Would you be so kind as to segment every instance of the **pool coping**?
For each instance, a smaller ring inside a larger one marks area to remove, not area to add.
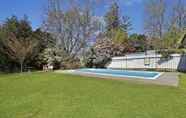
[[[62,70],[58,71],[55,72],[59,73],[63,73],[67,74],[76,75],[87,77],[93,77],[103,79],[121,80],[133,81],[140,82],[147,84],[153,84],[157,85],[172,86],[177,87],[179,84],[179,79],[178,77],[179,73],[175,72],[164,72],[155,79],[144,79],[136,77],[116,77],[115,75],[115,77],[104,75],[99,75],[94,73],[82,72],[74,70]]]
[[[82,71],[82,69],[76,69],[78,70],[73,70],[73,72],[82,73],[89,74],[93,74],[103,76],[119,77],[124,78],[129,78],[134,79],[132,78],[141,79],[148,79],[153,80],[158,78],[164,73],[162,72],[147,71],[140,71],[140,72],[152,73],[157,73],[157,75],[153,77],[149,77],[135,76],[123,75],[119,75],[106,73],[102,73],[90,72],[95,69],[87,69],[91,71]],[[139,71],[133,70],[129,70],[129,71],[134,72],[139,72]],[[112,71],[116,71],[118,70],[114,70]]]

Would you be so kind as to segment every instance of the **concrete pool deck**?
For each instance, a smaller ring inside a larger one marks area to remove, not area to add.
[[[142,79],[136,78],[118,77],[114,77],[102,75],[99,75],[91,73],[82,72],[78,72],[71,70],[69,70],[65,71],[61,70],[59,71],[55,71],[58,73],[64,73],[68,74],[77,75],[88,77],[93,77],[103,79],[110,79],[123,80],[134,81],[138,82],[142,82],[146,84],[152,84],[159,85],[172,86],[177,87],[179,84],[179,79],[178,77],[179,73],[175,72],[165,72],[160,75],[162,76],[160,76],[156,79],[152,80],[154,79]]]

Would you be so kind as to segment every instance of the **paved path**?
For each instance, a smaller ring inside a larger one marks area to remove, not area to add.
[[[178,86],[179,84],[179,73],[173,72],[167,72],[163,74],[161,76],[155,80],[152,81],[152,83],[162,85],[174,86]]]
[[[81,72],[69,71],[57,71],[55,72],[62,73],[68,73],[70,74],[84,76],[89,77],[93,77],[105,79],[112,79],[127,80],[131,81],[142,82],[148,84],[164,85],[168,86],[172,86],[177,87],[179,84],[179,79],[178,77],[179,73],[173,72],[166,72],[161,75],[161,76],[154,80],[142,79],[134,78],[130,78],[116,77],[106,76],[94,74]]]

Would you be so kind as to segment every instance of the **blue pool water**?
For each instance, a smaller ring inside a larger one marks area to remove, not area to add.
[[[159,77],[162,73],[158,72],[146,71],[141,71],[125,70],[121,70],[105,69],[95,69],[86,68],[82,69],[74,70],[77,72],[90,74],[101,75],[107,76],[118,77],[136,78],[143,79],[155,79]]]

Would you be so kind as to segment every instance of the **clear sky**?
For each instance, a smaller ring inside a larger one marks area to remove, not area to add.
[[[34,29],[40,26],[42,22],[43,17],[42,14],[43,16],[45,5],[46,7],[47,0],[1,0],[0,3],[0,22],[2,22],[7,19],[6,18],[11,16],[14,15],[18,17],[19,18],[24,17],[22,16],[27,15],[31,24]]]
[[[27,15],[30,21],[33,28],[35,29],[39,27],[42,23],[45,11],[45,9],[48,0],[1,0],[0,3],[0,22],[3,22],[6,18],[11,16],[14,15],[18,16],[20,18],[24,16],[25,15]],[[119,4],[121,12],[126,15],[130,17],[132,22],[133,28],[131,32],[132,33],[142,33],[144,32],[143,27],[143,20],[144,16],[143,11],[143,4],[144,0],[119,0]],[[110,2],[107,2],[110,0],[104,0],[104,2],[103,3],[98,5],[96,8],[95,14],[98,16],[103,16],[107,10],[109,6]],[[169,2],[173,1],[175,0],[166,0]]]

